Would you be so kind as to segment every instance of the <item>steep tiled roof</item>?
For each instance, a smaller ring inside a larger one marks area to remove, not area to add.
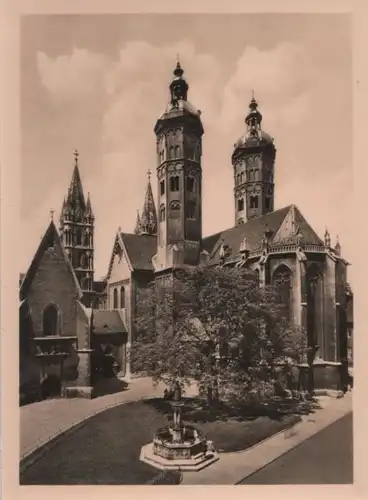
[[[26,297],[30,286],[43,256],[48,247],[52,246],[54,244],[60,248],[65,263],[73,278],[76,287],[78,298],[82,298],[83,294],[68,255],[66,253],[53,220],[51,221],[46,231],[34,256],[29,268],[20,285],[20,296],[21,300]]]
[[[275,233],[279,228],[290,208],[290,205],[281,209],[259,217],[251,219],[244,224],[233,227],[224,231],[208,237],[204,239],[203,244],[204,248],[211,254],[210,264],[215,264],[219,262],[219,251],[222,244],[227,245],[228,249],[228,258],[232,259],[238,256],[241,243],[246,236],[250,250],[257,248],[261,242],[266,228]]]
[[[207,250],[210,254],[210,259],[209,264],[215,264],[219,263],[219,252],[222,244],[227,246],[227,255],[226,260],[232,260],[240,257],[240,246],[245,236],[247,240],[249,250],[254,250],[261,245],[266,229],[271,232],[270,243],[272,245],[274,237],[278,244],[289,244],[292,239],[295,243],[295,230],[301,237],[301,244],[323,245],[324,244],[308,223],[295,205],[290,205],[257,218],[251,219],[244,224],[239,225],[207,237],[203,239],[203,249]]]
[[[97,334],[125,333],[126,333],[126,328],[124,324],[123,320],[118,311],[98,310],[93,310],[93,332]]]
[[[155,235],[141,234],[141,235],[125,233],[121,233],[121,237],[124,244],[133,269],[140,270],[149,270],[153,271],[152,258],[156,251],[157,239]]]

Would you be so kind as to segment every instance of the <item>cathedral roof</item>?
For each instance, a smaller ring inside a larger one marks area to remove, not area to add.
[[[133,269],[138,270],[148,270],[153,271],[152,258],[155,254],[157,249],[157,239],[155,235],[143,234],[139,234],[121,233],[120,235],[125,247]]]
[[[250,251],[260,248],[266,231],[270,232],[270,237],[269,244],[286,244],[295,243],[295,236],[297,232],[304,244],[323,245],[322,241],[307,222],[295,205],[291,205],[250,220],[245,223],[204,238],[203,243],[203,248],[210,253],[210,257],[209,264],[216,264],[220,262],[220,249],[223,245],[227,247],[227,260],[235,260],[240,259],[240,247],[245,237]]]
[[[121,316],[118,311],[98,310],[93,310],[93,333],[98,334],[124,333],[126,333],[126,327]]]

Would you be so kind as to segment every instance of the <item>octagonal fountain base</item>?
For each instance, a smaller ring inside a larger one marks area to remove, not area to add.
[[[218,453],[214,450],[211,442],[206,440],[203,435],[200,434],[198,430],[191,426],[183,426],[178,429],[167,426],[156,433],[152,442],[142,447],[140,456],[140,460],[150,465],[160,469],[165,469],[187,471],[198,471],[210,465],[219,459]],[[180,440],[177,438],[180,434]]]

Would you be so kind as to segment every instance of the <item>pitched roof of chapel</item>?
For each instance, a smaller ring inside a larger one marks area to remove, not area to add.
[[[78,297],[80,299],[83,295],[82,291],[70,260],[63,246],[57,229],[53,220],[52,219],[44,235],[34,256],[26,274],[23,279],[20,286],[20,296],[21,300],[26,298],[28,292],[41,261],[44,254],[49,247],[56,245],[60,250],[65,263],[66,267],[71,274],[74,281]]]
[[[227,246],[227,260],[232,260],[240,258],[240,247],[244,238],[246,238],[249,250],[256,250],[261,244],[266,230],[271,231],[270,244],[285,244],[295,241],[295,231],[297,230],[301,237],[304,244],[324,245],[321,240],[308,223],[295,205],[290,205],[280,209],[250,220],[244,223],[207,237],[203,239],[203,247],[210,255],[209,264],[215,264],[219,262],[219,253],[222,245]]]
[[[142,234],[119,233],[124,244],[133,269],[138,270],[146,270],[153,271],[152,258],[156,253],[157,239],[156,235]]]
[[[113,310],[93,310],[93,332],[97,334],[125,333],[127,332],[126,327],[122,318],[119,311]]]

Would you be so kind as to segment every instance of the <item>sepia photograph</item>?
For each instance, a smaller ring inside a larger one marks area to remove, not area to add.
[[[218,14],[76,14],[22,15],[20,23],[21,243],[16,264],[19,281],[19,485],[345,485],[353,483],[354,301],[352,216],[353,194],[353,78],[352,22],[350,14],[274,13]]]

